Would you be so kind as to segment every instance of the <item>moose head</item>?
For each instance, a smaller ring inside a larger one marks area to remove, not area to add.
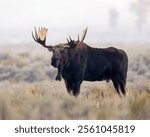
[[[50,45],[46,45],[46,38],[48,30],[47,28],[43,27],[39,27],[38,30],[35,28],[35,33],[32,32],[32,36],[35,41],[40,44],[44,47],[48,49],[49,51],[53,53],[52,57],[51,58],[51,65],[54,67],[59,68],[68,63],[68,59],[72,57],[69,57],[74,54],[72,53],[70,54],[69,52],[75,52],[75,49],[79,47],[83,42],[85,38],[87,31],[87,27],[83,32],[83,34],[80,41],[79,36],[78,34],[78,40],[76,41],[71,39],[70,35],[68,40],[68,37],[67,39],[67,43],[62,43],[54,46]]]

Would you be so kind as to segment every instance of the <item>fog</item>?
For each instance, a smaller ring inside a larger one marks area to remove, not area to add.
[[[149,41],[150,29],[150,19],[149,21],[150,13],[150,0],[0,0],[0,46],[12,44],[13,45],[20,45],[31,44],[35,41],[32,40],[31,33],[34,29],[34,26],[45,26],[49,29],[47,39],[47,43],[54,44],[61,42],[66,42],[66,38],[70,35],[75,39],[77,38],[77,34],[81,34],[84,28],[88,26],[88,33],[85,41],[91,43],[95,44],[101,42],[123,41],[127,42],[134,41]]]

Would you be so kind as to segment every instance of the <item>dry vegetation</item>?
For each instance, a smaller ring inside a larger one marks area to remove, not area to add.
[[[78,98],[73,97],[67,93],[64,85],[63,80],[60,82],[54,80],[56,74],[56,70],[50,66],[50,55],[45,49],[38,47],[34,47],[34,52],[30,52],[33,50],[31,47],[23,48],[16,48],[10,49],[6,47],[0,48],[0,119],[150,119],[150,53],[150,49],[149,44],[126,44],[111,45],[123,48],[127,53],[129,57],[129,68],[128,75],[127,88],[128,96],[124,98],[119,98],[115,92],[111,82],[110,83],[102,82],[83,82],[81,89],[81,93]]]

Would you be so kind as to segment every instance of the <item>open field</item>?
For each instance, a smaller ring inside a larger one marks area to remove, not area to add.
[[[127,88],[128,96],[124,98],[119,98],[115,91],[113,86],[111,82],[107,83],[105,81],[101,82],[84,82],[81,86],[81,92],[78,98],[73,97],[67,93],[63,80],[61,82],[55,81],[55,77],[57,72],[50,64],[51,53],[39,46],[34,46],[23,48],[16,48],[0,47],[0,119],[150,119],[150,47],[148,43],[136,44],[138,43],[126,44],[115,44],[109,45],[124,49],[127,53],[129,58],[129,66],[127,84]]]

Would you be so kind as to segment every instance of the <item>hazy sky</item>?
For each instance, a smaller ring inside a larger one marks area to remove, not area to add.
[[[28,43],[32,42],[31,32],[35,26],[45,26],[49,28],[48,37],[48,42],[55,43],[61,42],[65,42],[66,38],[69,34],[75,39],[77,34],[82,32],[82,30],[88,25],[88,32],[86,40],[92,42],[90,43],[98,42],[102,40],[106,41],[110,41],[114,39],[122,40],[123,39],[132,39],[137,32],[135,24],[137,20],[134,11],[131,10],[132,6],[131,5],[139,0],[0,0],[0,34],[1,38],[0,40],[0,44],[5,43],[19,43],[24,42]]]

